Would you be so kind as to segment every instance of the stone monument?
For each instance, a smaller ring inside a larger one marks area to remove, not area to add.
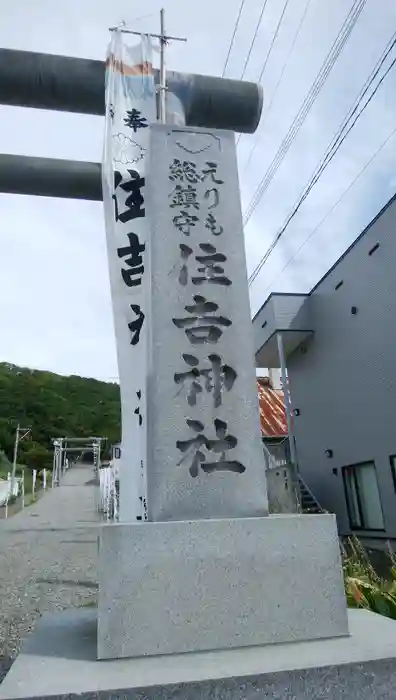
[[[268,516],[264,459],[260,438],[258,404],[234,133],[156,124],[150,129],[150,163],[146,174],[145,203],[149,229],[149,255],[145,259],[145,273],[150,275],[151,302],[146,314],[149,321],[147,400],[147,492],[148,522],[114,524],[101,530],[98,626],[98,657],[102,659],[208,650],[342,636],[349,634],[335,520],[333,516]]]

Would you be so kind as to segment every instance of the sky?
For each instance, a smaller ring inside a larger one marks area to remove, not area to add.
[[[101,203],[0,194],[0,361],[63,373],[116,381],[118,375],[105,244],[103,208]],[[250,289],[253,315],[272,291],[308,292],[396,191],[396,131],[396,68],[393,69],[282,238]],[[188,38],[188,43],[174,42],[167,51],[168,68],[184,72],[221,75],[241,0],[200,0],[199,4],[172,0],[68,0],[67,4],[52,0],[20,0],[16,3],[3,3],[0,27],[0,47],[104,60],[109,39],[108,28],[122,21],[135,30],[158,32],[160,6],[165,7],[167,32]],[[271,243],[396,28],[396,4],[391,0],[367,0],[358,22],[303,125],[244,232],[248,269],[250,274]],[[263,117],[256,135],[242,135],[238,144],[242,208],[247,207],[297,113],[352,4],[352,0],[309,0],[308,10],[289,59],[284,67],[308,0],[290,0],[262,78],[264,94]],[[101,161],[104,120],[100,117],[0,106],[0,152],[92,161]],[[246,0],[225,76],[240,79],[262,5],[262,0]],[[285,1],[268,0],[260,28],[244,77],[248,80],[258,80]],[[282,82],[273,94],[283,70]]]

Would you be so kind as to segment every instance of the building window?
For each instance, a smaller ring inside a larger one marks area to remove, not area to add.
[[[393,480],[395,492],[396,490],[396,455],[391,455],[390,458],[390,462]]]
[[[384,530],[384,521],[374,462],[366,462],[364,463],[343,467],[343,475],[346,499],[351,529],[356,530]]]

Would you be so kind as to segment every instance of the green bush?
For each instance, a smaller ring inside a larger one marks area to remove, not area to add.
[[[365,549],[356,537],[347,539],[347,546],[343,550],[342,554],[345,588],[348,606],[355,608],[363,608],[396,620],[396,556],[388,545],[389,563],[389,580],[382,579],[377,574],[372,565]]]

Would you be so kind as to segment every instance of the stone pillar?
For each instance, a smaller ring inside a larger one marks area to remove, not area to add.
[[[200,519],[205,518],[262,516],[267,514],[266,478],[259,423],[258,398],[240,202],[234,133],[158,125],[151,127],[150,162],[146,186],[150,224],[151,293],[150,384],[147,391],[148,449],[147,484],[148,518],[152,521]]]

